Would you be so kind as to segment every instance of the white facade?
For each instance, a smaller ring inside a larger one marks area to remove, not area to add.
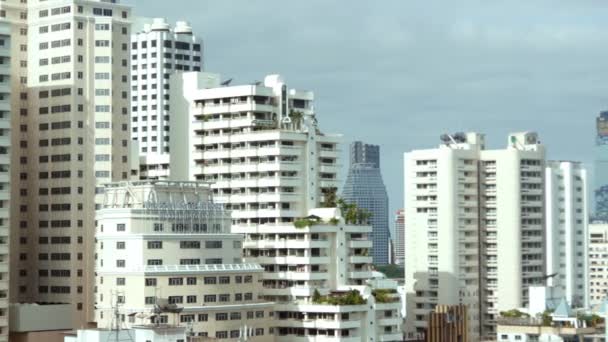
[[[185,327],[169,325],[143,325],[136,326],[131,329],[116,331],[105,329],[95,329],[77,330],[74,334],[69,334],[64,338],[64,342],[99,342],[118,341],[141,342],[183,342],[187,341],[187,332]]]
[[[211,201],[209,186],[205,183],[189,182],[142,181],[131,183],[117,183],[106,186],[103,206],[97,213],[97,291],[96,320],[100,328],[112,328],[117,324],[129,327],[139,324],[168,323],[187,325],[196,336],[220,338],[246,338],[253,341],[267,341],[272,339],[269,327],[273,303],[264,300],[260,294],[263,269],[259,264],[242,264],[242,234],[230,234],[230,213]],[[153,308],[172,304],[184,309],[175,315],[169,312],[155,313]],[[115,316],[116,307],[120,317]]]
[[[394,252],[395,258],[394,263],[398,265],[404,265],[405,261],[405,225],[404,210],[400,208],[397,212],[395,216],[395,231],[394,248]]]
[[[484,135],[474,133],[441,136],[444,143],[436,149],[413,151],[405,154],[405,264],[405,280],[407,296],[406,332],[410,338],[426,329],[426,316],[437,304],[452,305],[461,303],[468,306],[469,320],[469,336],[474,340],[495,337],[495,319],[499,311],[526,306],[528,301],[527,287],[540,281],[544,274],[543,243],[543,202],[544,150],[535,133],[510,134],[507,147],[501,150],[486,150]]]
[[[2,0],[1,8],[8,21],[14,24],[11,58],[15,62],[11,69],[13,126],[12,145],[17,147],[11,157],[12,202],[11,207],[12,255],[11,302],[69,303],[73,306],[72,319],[76,328],[93,320],[93,300],[94,221],[96,189],[97,184],[129,178],[131,171],[129,161],[129,79],[130,7],[111,1],[59,0],[54,1],[28,0]]]
[[[547,275],[556,275],[549,278],[547,285],[561,288],[568,302],[572,307],[588,307],[588,250],[587,241],[588,237],[587,224],[589,214],[587,206],[587,173],[580,163],[563,161],[549,161],[545,172],[546,192],[546,255]]]
[[[262,264],[263,270],[263,297],[275,303],[274,333],[278,341],[350,341],[373,340],[400,341],[399,302],[375,303],[372,287],[365,282],[371,277],[369,226],[346,224],[337,209],[316,209],[324,199],[324,192],[337,190],[338,184],[338,136],[323,134],[318,127],[314,112],[312,92],[289,89],[280,76],[274,74],[255,84],[232,86],[220,83],[219,75],[204,73],[184,73],[173,76],[171,84],[171,109],[176,114],[171,119],[171,161],[171,179],[206,180],[213,183],[214,197],[232,209],[233,232],[245,234],[245,261]],[[316,290],[322,295],[340,296],[352,289],[357,289],[370,305],[332,305],[315,303],[312,298]],[[322,222],[297,229],[293,222],[309,215],[316,215]]]
[[[143,29],[131,35],[131,50],[132,90],[131,94],[132,118],[131,130],[133,139],[138,141],[141,167],[140,177],[144,179],[167,179],[169,175],[170,127],[170,92],[170,75],[177,72],[201,71],[203,63],[202,41],[193,34],[191,26],[185,22],[179,20],[173,28],[163,18],[156,18],[143,25]]]
[[[590,306],[594,307],[602,303],[608,295],[608,224],[602,222],[594,223],[588,225],[589,236],[588,237],[588,252],[589,298]]]

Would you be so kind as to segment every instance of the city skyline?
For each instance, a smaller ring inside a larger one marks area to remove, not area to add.
[[[195,33],[203,38],[207,47],[205,70],[220,73],[239,82],[252,82],[269,73],[281,73],[294,84],[317,92],[316,107],[328,132],[350,132],[345,136],[344,147],[357,139],[380,145],[383,151],[381,166],[390,201],[390,213],[400,209],[403,185],[402,152],[433,145],[442,133],[462,131],[479,131],[487,133],[489,146],[502,146],[501,138],[511,132],[531,130],[542,136],[550,160],[581,160],[588,169],[593,184],[592,162],[595,139],[595,118],[599,112],[608,108],[608,85],[597,78],[608,71],[608,65],[602,62],[608,55],[608,51],[600,45],[608,36],[604,19],[608,14],[608,9],[591,3],[579,4],[513,1],[506,4],[494,4],[466,1],[451,5],[440,2],[409,2],[389,1],[380,6],[370,3],[348,4],[350,17],[336,20],[333,14],[345,10],[342,2],[328,3],[317,1],[276,6],[277,2],[269,1],[266,7],[229,1],[171,2],[147,2],[128,0],[128,4],[135,5],[135,16],[154,17],[161,13],[170,21],[190,20]],[[279,48],[283,53],[268,58],[267,51]],[[268,7],[277,8],[274,16],[268,18]],[[342,167],[340,179],[346,180],[347,167]],[[342,161],[348,161],[348,152],[343,149]],[[248,51],[248,58],[243,60],[239,51]],[[307,23],[305,27],[291,23],[301,20]],[[238,17],[236,24],[224,25]]]

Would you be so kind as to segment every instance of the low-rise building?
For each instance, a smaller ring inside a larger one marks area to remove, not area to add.
[[[187,325],[196,336],[206,336],[220,339],[246,337],[252,341],[268,341],[273,339],[269,326],[272,315],[273,304],[260,296],[263,268],[258,264],[242,262],[242,234],[230,234],[230,213],[219,204],[213,202],[208,184],[197,182],[138,181],[106,184],[103,203],[97,214],[97,295],[96,320],[99,328],[129,327],[154,323]]]
[[[606,297],[608,293],[608,223],[600,222],[594,222],[589,224],[589,239],[588,243],[589,247],[588,255],[589,265],[588,263],[589,285],[589,298],[591,306],[595,306],[601,303]]]

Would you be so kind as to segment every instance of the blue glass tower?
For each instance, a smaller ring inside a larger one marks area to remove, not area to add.
[[[375,145],[369,145],[358,141],[351,144],[350,151],[350,165],[348,175],[341,196],[348,203],[355,203],[359,208],[363,208],[373,213],[370,222],[373,230],[372,235],[373,246],[372,251],[373,263],[379,265],[388,264],[389,260],[389,224],[388,209],[389,205],[387,192],[381,176],[380,165],[379,146]]]
[[[605,221],[608,221],[608,111],[602,111],[596,121],[596,136],[594,170],[594,194],[595,208],[594,219]]]

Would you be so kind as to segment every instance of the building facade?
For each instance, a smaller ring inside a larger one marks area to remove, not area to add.
[[[338,137],[321,132],[314,113],[312,92],[290,89],[279,75],[266,76],[263,82],[231,86],[217,75],[205,73],[174,74],[171,84],[171,109],[180,115],[171,117],[172,132],[179,132],[171,136],[171,179],[203,180],[211,182],[214,196],[232,210],[232,232],[245,234],[244,253],[246,262],[259,263],[264,268],[262,294],[266,300],[276,302],[274,332],[278,341],[308,341],[312,339],[356,341],[382,338],[387,341],[401,340],[398,301],[376,302],[372,286],[365,281],[372,277],[369,234],[372,229],[368,226],[345,221],[335,208],[316,209],[325,199],[325,193],[335,193],[338,186]],[[348,295],[363,299],[356,305],[338,305]],[[384,288],[390,284],[381,283],[376,285]]]
[[[10,178],[10,154],[12,150],[11,143],[11,120],[13,113],[11,104],[12,84],[11,66],[13,62],[11,54],[12,45],[11,36],[11,25],[0,18],[0,208],[0,320],[0,341],[8,341],[8,334],[9,265],[10,257],[9,253],[10,243],[10,237],[9,233],[10,221],[9,213],[11,193]]]
[[[203,42],[193,34],[192,28],[187,22],[178,21],[173,28],[163,18],[156,18],[143,25],[143,29],[131,35],[131,68],[132,72],[131,113],[131,137],[139,143],[140,177],[144,179],[167,179],[169,175],[170,129],[170,75],[176,72],[201,71],[203,64]]]
[[[596,119],[596,129],[594,167],[594,197],[595,207],[594,218],[597,220],[608,221],[608,111],[602,111]]]
[[[426,317],[437,304],[450,305],[463,304],[467,306],[470,340],[494,337],[497,312],[528,305],[528,286],[542,281],[545,269],[543,256],[544,212],[544,150],[535,133],[512,133],[508,139],[507,148],[499,150],[486,150],[484,136],[476,133],[460,133],[442,136],[442,143],[437,149],[417,150],[405,154],[405,224],[408,228],[405,234],[405,278],[407,302],[406,332],[409,339],[419,337],[427,328]]]
[[[396,212],[395,217],[395,239],[394,243],[395,257],[395,264],[400,265],[404,265],[405,261],[405,224],[404,211],[405,210],[401,209]]]
[[[547,163],[545,175],[546,206],[546,255],[547,275],[554,275],[548,278],[547,285],[560,288],[569,304],[576,308],[588,308],[589,283],[588,274],[588,233],[587,228],[588,222],[587,195],[587,172],[579,162],[551,161]]]
[[[371,224],[373,228],[372,239],[373,243],[372,254],[374,264],[382,265],[389,263],[389,244],[390,236],[388,220],[388,196],[381,176],[380,167],[379,146],[366,144],[359,142],[354,142],[351,146],[351,157],[349,171],[341,195],[342,199],[348,203],[355,203],[360,208],[368,210],[371,214]]]
[[[261,296],[263,268],[258,264],[246,264],[242,262],[242,235],[230,233],[230,213],[221,205],[213,203],[208,184],[193,182],[142,181],[130,183],[114,183],[106,186],[103,204],[97,213],[97,289],[96,322],[100,328],[113,328],[123,324],[127,327],[144,324],[180,324],[188,327],[195,336],[218,338],[246,338],[253,341],[268,341],[274,339],[269,329],[273,305]]]
[[[11,59],[15,62],[11,68],[13,126],[12,144],[20,147],[13,150],[11,162],[12,199],[10,220],[12,233],[11,302],[70,303],[73,307],[74,328],[84,326],[93,319],[94,245],[94,219],[97,184],[129,178],[131,171],[129,160],[129,78],[130,8],[115,1],[86,1],[82,0],[32,1],[9,0],[1,3],[6,9],[1,12],[13,25]]]
[[[594,307],[601,304],[608,295],[608,224],[604,222],[594,222],[589,224],[588,229],[588,251],[589,301],[590,306]]]

